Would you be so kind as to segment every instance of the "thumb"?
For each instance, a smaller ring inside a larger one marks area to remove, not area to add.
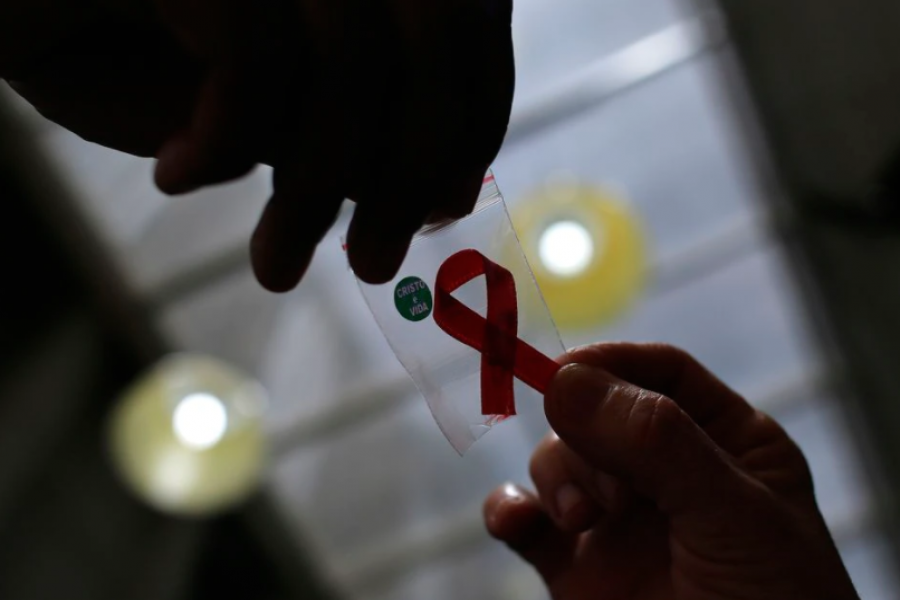
[[[545,399],[545,412],[554,431],[572,450],[597,470],[609,473],[631,484],[637,492],[655,502],[659,509],[670,515],[694,513],[713,514],[730,505],[743,488],[744,479],[728,457],[676,402],[666,396],[634,386],[596,367],[574,363],[561,369],[552,382]]]
[[[524,560],[533,566],[549,587],[553,586],[557,580],[571,568],[577,544],[577,536],[559,530],[548,515],[535,495],[513,484],[505,484],[492,492],[485,501],[483,509],[485,522],[488,532],[491,536],[505,543]]]

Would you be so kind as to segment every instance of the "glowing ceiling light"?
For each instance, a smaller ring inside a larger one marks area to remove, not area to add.
[[[516,277],[535,277],[556,324],[566,331],[581,331],[610,323],[636,303],[643,290],[647,273],[646,245],[639,216],[628,202],[609,190],[562,175],[555,177],[519,202],[512,212],[514,224],[531,267],[531,272],[516,273]],[[511,249],[510,264],[514,264],[516,259]]]
[[[540,237],[538,248],[540,259],[547,270],[559,276],[570,277],[578,275],[585,271],[593,260],[595,251],[593,240],[590,233],[584,225],[575,221],[558,221],[545,229]]]
[[[262,416],[266,403],[265,393],[260,384],[246,374],[211,357],[188,354],[175,354],[164,358],[135,381],[123,394],[110,415],[108,434],[112,461],[123,483],[140,498],[155,508],[174,514],[197,516],[213,515],[234,506],[257,489],[265,466],[265,439]]]
[[[227,429],[228,422],[227,411],[221,400],[210,394],[204,393],[195,393],[187,396],[179,402],[174,411],[172,421],[173,430],[181,443],[193,449],[204,450],[212,447],[222,440]]]

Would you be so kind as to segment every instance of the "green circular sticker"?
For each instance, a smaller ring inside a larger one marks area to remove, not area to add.
[[[431,292],[427,285],[420,277],[407,277],[398,283],[395,289],[394,298],[396,307],[401,316],[410,321],[416,322],[424,320],[431,314],[433,307],[433,300]]]

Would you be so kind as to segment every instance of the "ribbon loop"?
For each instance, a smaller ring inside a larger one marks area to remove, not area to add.
[[[552,378],[561,366],[525,342],[518,338],[518,312],[516,286],[512,272],[491,261],[477,250],[467,249],[454,254],[443,263],[437,275],[433,317],[438,326],[447,334],[482,353],[481,372],[482,415],[505,418],[516,414],[513,385],[514,376],[541,393],[545,393]],[[482,275],[487,279],[487,317],[483,317],[451,295],[460,287]]]

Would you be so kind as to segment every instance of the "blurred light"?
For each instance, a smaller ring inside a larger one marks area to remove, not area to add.
[[[226,431],[228,422],[227,413],[221,401],[214,396],[204,393],[195,393],[186,397],[176,406],[173,416],[173,428],[180,441],[190,447],[202,450],[209,448],[217,444],[223,437]]]
[[[165,358],[136,381],[122,396],[110,416],[109,438],[112,461],[122,481],[136,496],[157,509],[179,515],[204,516],[227,510],[247,497],[256,489],[265,466],[265,441],[262,418],[266,401],[264,392],[256,380],[228,365],[210,357],[187,354],[176,354]]]
[[[549,226],[542,234],[539,243],[539,255],[545,267],[553,273],[563,276],[574,276],[583,272],[590,264],[594,255],[594,245],[591,235],[583,225],[575,221],[560,221]]]
[[[611,323],[634,304],[643,290],[647,271],[646,246],[640,222],[628,203],[608,190],[563,176],[557,176],[538,189],[528,198],[514,206],[511,215],[532,273],[518,273],[516,277],[529,278],[533,275],[557,326],[562,330],[579,331]],[[540,311],[543,305],[532,308]]]

